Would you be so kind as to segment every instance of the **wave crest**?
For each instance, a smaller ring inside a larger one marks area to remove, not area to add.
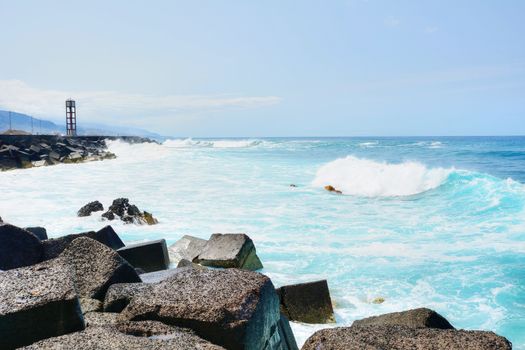
[[[324,165],[318,169],[316,176],[312,183],[315,187],[323,187],[329,184],[344,193],[342,194],[371,197],[383,197],[406,196],[418,194],[440,186],[447,178],[453,169],[437,168],[428,168],[420,163],[410,161],[396,164],[363,159],[352,156],[335,160]]]
[[[197,140],[193,140],[191,137],[186,139],[174,139],[166,140],[163,144],[164,146],[172,148],[191,148],[195,147],[222,148],[243,148],[256,146],[261,144],[264,141],[258,140]]]

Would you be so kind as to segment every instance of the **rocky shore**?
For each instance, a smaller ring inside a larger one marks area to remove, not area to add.
[[[113,140],[118,139],[131,143],[148,142],[154,142],[146,138],[130,136],[115,137],[97,136],[88,136],[68,137],[52,135],[0,135],[0,171],[21,168],[28,168],[59,164],[60,163],[74,163],[107,159],[112,159],[117,156],[107,150],[106,140],[111,139]]]
[[[164,239],[126,246],[110,225],[96,231],[78,233],[48,240],[45,228],[21,228],[0,222],[0,349],[162,349],[208,349],[293,350],[298,349],[289,321],[312,323],[335,323],[327,280],[317,281],[275,288],[270,278],[258,272],[264,266],[257,254],[254,242],[245,233],[214,234],[207,240],[186,235],[168,248]],[[512,349],[508,340],[491,332],[458,330],[441,315],[430,309],[422,308],[372,317],[357,321],[350,327],[328,328],[314,333],[301,348],[306,350],[341,349],[394,350],[409,349]]]

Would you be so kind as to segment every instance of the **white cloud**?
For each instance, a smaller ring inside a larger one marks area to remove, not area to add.
[[[135,120],[136,124],[141,124],[139,119],[148,116],[167,115],[176,116],[177,112],[188,112],[209,111],[233,108],[256,108],[274,105],[280,102],[281,98],[274,96],[258,96],[250,97],[227,95],[173,95],[159,96],[123,93],[112,91],[72,91],[50,90],[36,88],[18,80],[0,80],[0,109],[5,109],[40,117],[61,118],[65,111],[64,103],[67,98],[72,98],[76,100],[79,115],[94,122],[113,122],[126,117],[128,122]]]

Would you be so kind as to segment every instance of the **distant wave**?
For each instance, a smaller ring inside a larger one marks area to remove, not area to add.
[[[444,183],[449,175],[454,170],[442,168],[428,168],[419,162],[406,162],[394,164],[349,156],[335,160],[324,165],[319,169],[312,184],[318,187],[330,185],[343,192],[343,194],[371,197],[387,197],[415,195],[435,188]]]
[[[226,139],[220,140],[196,140],[189,138],[185,139],[174,139],[166,140],[163,144],[164,146],[172,148],[186,148],[199,147],[222,148],[242,148],[251,147],[259,145],[263,143],[263,141],[259,140],[248,139],[244,140],[230,140]]]
[[[367,148],[376,146],[380,143],[376,141],[372,141],[374,142],[364,142],[357,144],[361,147]]]

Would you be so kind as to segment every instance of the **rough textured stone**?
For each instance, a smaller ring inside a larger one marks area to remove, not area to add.
[[[419,350],[508,350],[512,348],[508,340],[491,332],[458,330],[447,330],[431,328],[421,328],[417,329],[403,326],[374,326],[331,328],[320,330],[313,334],[305,343],[301,350],[328,350],[332,349],[363,350],[404,350],[408,349]]]
[[[30,344],[41,339],[56,336],[83,329],[84,324],[78,298],[74,287],[71,270],[61,258],[31,266],[0,272],[0,349],[10,349]]]
[[[396,325],[405,326],[413,328],[428,328],[451,329],[455,328],[442,316],[436,312],[427,308],[419,308],[406,311],[391,313],[370,317],[361,320],[357,320],[351,325],[354,326],[383,325]]]
[[[183,237],[173,244],[169,246],[168,251],[170,259],[172,263],[177,264],[183,259],[187,260],[192,261],[199,255],[206,244],[207,240],[187,235],[184,235]]]
[[[198,257],[193,261],[205,266],[229,268],[238,268],[255,271],[264,267],[256,254],[256,250],[252,240],[245,234],[218,234],[213,234],[207,242]]]
[[[102,203],[98,201],[94,201],[85,205],[77,211],[77,216],[82,217],[90,216],[93,212],[102,211],[104,210]]]
[[[61,254],[69,245],[74,240],[81,237],[87,237],[95,240],[115,250],[125,246],[124,244],[111,226],[107,226],[96,232],[94,231],[68,235],[59,238],[42,241],[43,249],[43,259],[46,260],[55,258]]]
[[[83,315],[89,312],[95,312],[102,311],[103,307],[103,303],[100,301],[96,299],[88,298],[80,298],[80,304]]]
[[[286,317],[290,320],[308,323],[330,323],[335,322],[332,305],[327,282],[326,280],[283,286],[277,289],[281,305],[281,310]]]
[[[0,224],[0,270],[7,270],[35,264],[41,261],[42,253],[42,246],[40,241],[34,234],[30,232],[9,224]]]
[[[163,239],[125,246],[117,250],[118,253],[135,268],[140,268],[147,272],[169,269],[169,258],[167,250],[166,241]]]
[[[41,240],[45,240],[48,239],[47,232],[45,228],[43,227],[26,227],[25,230],[30,232],[34,234],[35,236]]]
[[[121,332],[114,326],[107,326],[105,327],[90,327],[83,331],[41,341],[24,348],[27,350],[55,350],[59,349],[76,350],[99,350],[103,349],[120,350],[142,350],[144,349],[153,350],[225,350],[220,347],[203,340],[196,336],[188,332],[174,329],[171,334],[154,337],[144,337],[129,335]]]
[[[107,290],[112,284],[119,283],[125,283],[142,282],[132,267],[113,250],[102,244],[90,238],[82,237],[71,242],[61,255],[65,258],[72,267],[75,274],[74,278],[76,287],[80,296],[85,297],[103,300]]]
[[[120,283],[110,286],[106,294],[103,307],[105,312],[121,312],[129,303],[132,297],[138,294],[143,292],[147,294],[151,292],[152,286],[148,284],[144,283]]]
[[[84,315],[84,319],[86,327],[93,327],[110,325],[114,325],[119,323],[119,313],[101,312],[89,312]]]
[[[235,269],[219,270],[205,270],[187,269],[154,286],[150,292],[136,294],[121,314],[124,319],[136,321],[143,320],[156,320],[171,325],[193,329],[198,336],[229,349],[280,349],[282,343],[278,329],[278,323],[280,319],[279,302],[272,283],[268,277],[257,273]]]
[[[183,267],[185,268],[178,268],[159,271],[141,274],[140,277],[144,283],[157,283],[163,281],[176,274],[186,269],[188,269],[188,267]]]

